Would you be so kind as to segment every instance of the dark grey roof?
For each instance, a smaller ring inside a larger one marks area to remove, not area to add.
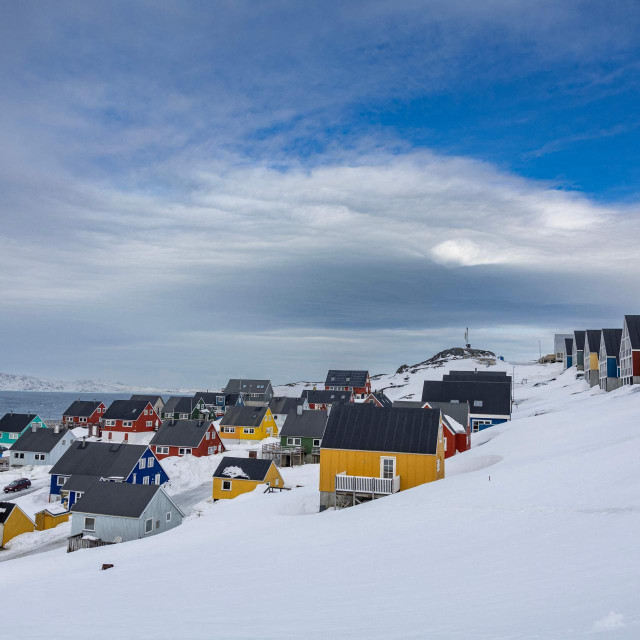
[[[469,424],[469,415],[470,411],[468,402],[453,403],[449,402],[438,402],[434,401],[429,403],[429,406],[435,409],[439,408],[444,415],[449,416],[461,424],[465,427]]]
[[[0,524],[4,524],[8,519],[11,513],[16,506],[18,506],[13,503],[9,502],[0,502]]]
[[[449,373],[443,375],[442,379],[446,381],[465,381],[488,382],[507,381],[511,384],[511,376],[509,376],[503,371],[450,371]]]
[[[161,487],[157,485],[145,485],[122,482],[95,482],[71,508],[72,513],[85,513],[99,515],[139,518]]]
[[[430,409],[411,409],[399,408],[383,409],[370,404],[341,405],[331,410],[322,442],[322,448],[405,453],[436,454],[440,421],[440,410]]]
[[[325,383],[325,386],[336,386],[359,387],[365,387],[368,375],[368,371],[364,370],[329,370],[327,376]]]
[[[137,420],[146,408],[149,402],[145,400],[114,400],[103,415],[103,419],[130,420]]]
[[[350,403],[353,395],[351,391],[319,390],[304,390],[301,395],[301,398],[306,398],[309,403],[316,404],[327,404]]]
[[[326,411],[310,410],[303,410],[300,416],[296,410],[289,412],[280,433],[281,436],[290,436],[316,438],[322,438],[324,433],[328,417]]]
[[[511,384],[506,382],[441,381],[424,381],[422,400],[429,402],[448,402],[455,400],[462,402],[469,402],[469,409],[472,414],[489,415],[511,415]],[[482,401],[482,407],[475,406],[473,401]]]
[[[212,423],[206,420],[164,420],[160,428],[154,435],[149,445],[173,446],[182,447],[197,447],[205,436],[209,427]]]
[[[31,428],[24,432],[12,446],[12,451],[47,453],[51,452],[56,445],[66,436],[70,436],[68,429],[61,429],[56,433],[55,429],[38,427],[34,432]]]
[[[226,393],[225,396],[225,405],[228,406],[234,406],[237,402],[240,397],[241,393]]]
[[[142,394],[133,394],[130,399],[136,401],[145,401],[155,405],[158,400],[164,403],[162,396],[158,394],[152,394],[148,395]]]
[[[21,433],[37,416],[37,414],[13,413],[6,413],[0,420],[0,432],[14,432]]]
[[[220,424],[226,426],[238,426],[257,427],[261,424],[268,407],[238,406],[233,406],[228,408]]]
[[[97,400],[89,401],[91,400],[77,400],[72,403],[63,414],[65,416],[69,416],[90,417],[100,405],[102,403]]]
[[[377,392],[373,392],[365,399],[365,403],[370,396],[371,396],[377,399],[383,407],[381,408],[392,408],[393,404],[391,400],[384,394],[384,392],[379,391]]]
[[[268,406],[272,413],[273,414],[287,414],[291,411],[296,410],[300,398],[296,398],[280,396],[272,398],[269,403]]]
[[[582,330],[575,330],[574,333],[574,337],[576,349],[578,351],[584,350],[584,346],[586,331]]]
[[[246,393],[265,393],[271,382],[270,380],[262,379],[230,379],[224,389],[226,393],[235,393],[239,392]]]
[[[272,463],[271,460],[252,458],[240,458],[228,456],[224,456],[213,475],[215,477],[227,479],[238,479],[260,481],[264,480]],[[239,474],[235,469],[226,471],[235,467],[241,470]]]
[[[399,400],[393,402],[393,408],[424,408],[425,403],[422,401],[415,401]]]
[[[571,338],[565,338],[565,353],[570,354],[573,352],[573,339]]]
[[[81,440],[73,443],[51,470],[50,475],[72,475],[77,474],[104,477],[128,477],[138,461],[147,449],[147,445],[123,444],[114,444],[99,442],[86,442]]]
[[[99,477],[92,475],[73,474],[69,477],[61,489],[68,491],[85,492],[95,483],[99,481]]]
[[[640,315],[625,315],[625,321],[629,335],[632,350],[633,349],[640,349]]]
[[[226,398],[225,392],[221,391],[213,392],[207,391],[205,392],[198,392],[193,395],[194,399],[202,398],[206,405],[217,405],[217,398],[219,397],[223,398],[223,403]]]
[[[586,330],[586,342],[588,346],[589,351],[593,353],[599,353],[601,334],[601,330]]]
[[[614,357],[619,360],[622,333],[622,329],[612,328],[614,329],[602,329],[601,338],[604,342],[606,357]]]
[[[163,413],[174,413],[180,411],[179,406],[182,406],[183,412],[190,413],[192,409],[192,404],[194,407],[196,403],[192,397],[180,396],[170,396],[163,408]]]

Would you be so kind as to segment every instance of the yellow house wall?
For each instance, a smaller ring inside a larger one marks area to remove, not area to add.
[[[269,436],[267,429],[271,428],[273,437],[278,435],[278,429],[270,409],[267,409],[262,421],[256,428],[253,434],[249,433],[249,434],[244,433],[244,428],[252,428],[248,425],[246,426],[234,426],[234,433],[226,433],[221,430],[224,425],[221,425],[219,434],[222,439],[257,440],[261,440]]]
[[[320,458],[320,483],[319,490],[323,492],[335,492],[335,476],[339,473],[344,472],[348,475],[370,477],[380,477],[380,461],[382,457],[394,457],[396,461],[396,475],[400,475],[400,491],[405,490],[425,483],[444,478],[445,472],[444,445],[439,439],[436,455],[431,455],[351,450],[321,449]],[[437,471],[437,460],[440,460],[440,472]]]
[[[236,478],[230,478],[232,485],[230,491],[222,490],[222,486],[223,478],[213,478],[213,500],[224,499],[232,499],[242,494],[253,491],[259,484],[269,483],[273,486],[284,486],[284,481],[276,465],[272,463],[265,477],[264,481],[245,480]],[[276,484],[276,479],[279,482]]]
[[[14,508],[7,521],[2,529],[2,538],[0,541],[0,547],[4,546],[13,538],[24,533],[35,531],[35,525],[25,513],[17,507]]]
[[[590,369],[593,370],[599,370],[599,368],[598,353],[590,353],[589,355],[589,359]]]
[[[36,530],[40,531],[55,528],[60,524],[68,521],[70,517],[70,513],[54,515],[44,512],[40,512],[35,515]]]

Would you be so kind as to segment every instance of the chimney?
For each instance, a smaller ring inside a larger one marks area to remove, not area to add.
[[[300,416],[302,415],[303,409],[303,408],[301,404],[297,404],[296,409],[297,415]]]
[[[54,427],[54,433],[57,434],[60,432],[60,426],[57,422]]]

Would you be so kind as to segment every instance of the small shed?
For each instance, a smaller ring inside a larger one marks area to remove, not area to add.
[[[120,482],[101,481],[93,484],[72,508],[72,538],[76,536],[87,536],[108,543],[130,541],[161,533],[180,525],[185,515],[160,485],[143,485]]]
[[[225,456],[220,463],[213,476],[213,500],[234,498],[241,494],[253,491],[260,484],[266,484],[272,487],[279,488],[284,488],[284,481],[275,463],[271,460],[252,458],[241,458]]]
[[[36,530],[41,531],[54,528],[63,523],[68,521],[70,517],[70,511],[65,508],[61,503],[54,503],[45,509],[35,514],[35,524]]]
[[[8,502],[0,502],[0,548],[2,548],[12,539],[21,534],[35,531],[35,524],[22,510],[17,504]]]

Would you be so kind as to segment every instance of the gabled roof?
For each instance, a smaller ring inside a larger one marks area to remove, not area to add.
[[[443,415],[444,416],[448,416],[464,426],[468,425],[469,421],[469,416],[470,410],[468,402],[461,402],[457,403],[447,402],[439,402],[434,401],[429,402],[429,406],[435,409],[440,409]]]
[[[421,409],[425,408],[425,402],[421,401],[398,400],[393,402],[393,408],[419,408]]]
[[[301,395],[301,398],[306,398],[309,403],[314,404],[327,404],[350,403],[353,396],[352,391],[319,390],[304,390]]]
[[[632,349],[640,349],[640,315],[625,315],[625,321],[629,335],[630,340]]]
[[[197,447],[202,441],[212,423],[211,421],[201,420],[164,420],[158,431],[154,435],[149,445],[173,446],[182,447]]]
[[[11,412],[5,414],[0,420],[0,432],[14,432],[21,433],[34,419],[38,417],[36,414],[15,413]]]
[[[272,398],[269,403],[268,406],[272,413],[273,414],[287,414],[291,411],[295,411],[298,404],[301,399],[299,398],[281,396]]]
[[[191,413],[191,412],[197,401],[195,401],[193,397],[183,396],[170,396],[163,408],[163,413],[171,413],[180,412],[180,407],[182,407],[184,413]]]
[[[450,416],[443,415],[443,423],[445,427],[453,434],[467,434],[466,428],[461,424]]]
[[[503,371],[451,371],[447,374],[444,374],[442,378],[445,381],[458,381],[493,382],[506,381],[511,383],[511,376],[509,376]]]
[[[221,421],[221,426],[229,426],[258,427],[261,423],[264,417],[268,407],[237,406],[233,406],[228,408],[224,416]]]
[[[300,415],[295,409],[288,414],[280,433],[281,436],[290,436],[314,438],[323,438],[328,416],[326,411],[310,410],[303,410]]]
[[[584,346],[586,331],[584,330],[575,330],[574,333],[574,337],[576,349],[578,351],[584,350]]]
[[[440,411],[432,409],[410,409],[400,408],[382,409],[370,404],[356,404],[336,406],[330,413],[322,442],[322,448],[405,453],[428,454],[432,455],[436,453],[440,423]]]
[[[34,431],[29,429],[23,433],[13,445],[11,451],[46,453],[50,453],[54,448],[63,438],[68,437],[75,440],[75,436],[67,429],[60,429],[57,433],[55,429],[47,428],[38,428]]]
[[[272,381],[265,379],[230,379],[224,389],[226,393],[236,393],[240,392],[245,393],[265,393]]]
[[[565,353],[570,354],[573,352],[573,339],[571,338],[565,338]]]
[[[103,477],[128,477],[131,472],[148,447],[144,445],[128,444],[114,444],[99,442],[88,442],[81,440],[74,442],[50,471],[50,475],[66,475],[70,476],[76,474]]]
[[[614,329],[602,329],[601,335],[601,339],[604,344],[605,350],[607,357],[615,357],[617,361],[619,358],[622,334],[622,329],[612,328]]]
[[[272,464],[271,460],[252,458],[240,458],[228,456],[224,456],[213,475],[213,477],[228,479],[235,479],[259,481],[264,480]]]
[[[450,402],[456,400],[461,403],[469,402],[469,413],[483,415],[511,415],[511,384],[507,382],[434,381],[424,381],[422,400],[429,402]],[[481,401],[483,406],[476,406],[474,401]]]
[[[325,383],[325,386],[336,386],[359,387],[365,387],[369,373],[367,370],[329,370],[327,376]]]
[[[8,519],[12,512],[14,508],[17,508],[17,505],[15,503],[7,502],[0,502],[0,524],[4,524]]]
[[[223,403],[226,399],[226,393],[222,391],[213,392],[207,391],[205,392],[197,392],[193,397],[196,402],[198,398],[202,398],[205,404],[210,405],[217,405],[217,398],[220,397],[223,399]]]
[[[129,400],[141,401],[145,401],[155,405],[159,399],[162,403],[163,401],[162,395],[157,394],[152,394],[148,395],[142,394],[133,394]]]
[[[116,516],[130,518],[139,518],[154,497],[161,489],[160,485],[145,485],[122,482],[110,482],[95,482],[71,508],[72,513],[85,513],[95,515]]]
[[[77,400],[72,403],[63,414],[63,416],[67,416],[90,417],[96,410],[100,406],[101,402],[97,400]]]
[[[130,420],[137,420],[150,403],[146,400],[114,400],[103,415],[103,419]]]
[[[100,480],[98,476],[90,475],[74,474],[69,477],[61,489],[65,491],[83,492],[87,491],[92,485]]]
[[[364,400],[364,402],[367,402],[369,398],[375,398],[382,406],[382,408],[392,408],[393,404],[391,400],[381,391],[376,392],[370,392]]]
[[[590,352],[595,353],[599,352],[601,335],[601,330],[586,330],[586,344]]]

